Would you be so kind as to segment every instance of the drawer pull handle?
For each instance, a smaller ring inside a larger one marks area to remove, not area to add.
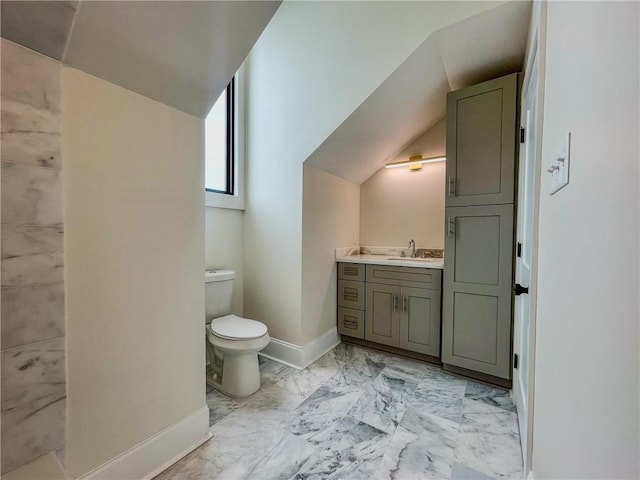
[[[344,289],[343,298],[347,301],[358,301],[359,296],[358,294],[358,290],[355,288],[350,288],[348,287]]]
[[[406,312],[406,296],[403,296],[402,299],[402,311],[405,312]]]
[[[343,320],[343,326],[348,329],[357,330],[358,325],[357,318],[355,317],[349,316],[345,316]]]
[[[354,276],[358,276],[359,270],[358,268],[352,267],[345,267],[344,269],[344,273],[345,275]]]

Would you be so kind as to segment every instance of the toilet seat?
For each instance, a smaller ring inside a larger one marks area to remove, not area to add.
[[[222,339],[243,341],[257,339],[267,335],[267,327],[261,322],[232,315],[228,315],[220,318],[213,319],[210,326],[211,332],[216,336]]]

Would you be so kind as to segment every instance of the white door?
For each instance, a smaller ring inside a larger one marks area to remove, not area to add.
[[[535,173],[536,154],[537,94],[538,62],[536,49],[533,53],[534,57],[526,74],[523,89],[521,107],[521,126],[524,130],[524,142],[520,144],[518,191],[517,237],[515,283],[527,289],[531,287],[531,271],[533,246]],[[523,458],[527,456],[529,401],[529,380],[530,341],[531,333],[530,329],[531,307],[530,295],[526,293],[515,296],[514,329],[514,353],[517,357],[517,368],[514,368],[514,380],[513,391],[517,409]]]

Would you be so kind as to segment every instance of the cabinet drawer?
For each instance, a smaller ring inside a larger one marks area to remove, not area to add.
[[[345,263],[338,263],[338,280],[344,280],[365,281],[365,264]]]
[[[360,282],[347,280],[338,280],[338,306],[343,307],[359,309],[364,309],[365,293],[364,286],[364,282]]]
[[[338,314],[337,327],[340,334],[361,339],[364,339],[364,312],[365,311],[339,307],[338,310]]]
[[[369,283],[375,283],[382,284],[424,288],[436,290],[441,290],[441,270],[409,267],[382,266],[378,265],[366,265],[366,281]]]

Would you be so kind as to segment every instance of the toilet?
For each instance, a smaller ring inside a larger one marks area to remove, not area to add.
[[[207,362],[207,383],[225,394],[236,397],[244,397],[252,394],[260,388],[260,379],[257,352],[265,348],[270,340],[266,325],[258,321],[244,318],[229,314],[231,310],[231,302],[235,272],[231,270],[207,270],[205,274],[206,316],[205,320],[206,330]]]

